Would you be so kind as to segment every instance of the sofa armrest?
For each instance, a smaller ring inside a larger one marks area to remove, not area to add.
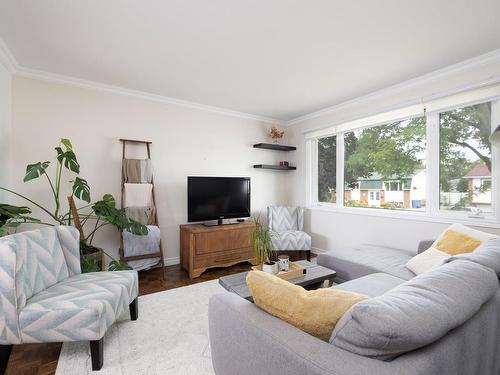
[[[212,357],[214,369],[217,375],[272,375],[298,375],[302,374],[315,375],[347,375],[369,373],[375,375],[385,375],[389,373],[410,374],[411,368],[401,366],[396,362],[386,362],[365,357],[343,350],[318,339],[263,311],[253,304],[232,293],[225,292],[211,297],[209,304],[209,326]]]
[[[423,240],[418,243],[417,253],[419,254],[425,251],[431,247],[435,240]]]

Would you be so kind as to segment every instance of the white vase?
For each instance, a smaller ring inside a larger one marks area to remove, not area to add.
[[[276,262],[272,262],[272,264],[268,264],[264,263],[262,264],[262,268],[263,272],[271,273],[272,274],[276,274],[278,271],[278,265]]]

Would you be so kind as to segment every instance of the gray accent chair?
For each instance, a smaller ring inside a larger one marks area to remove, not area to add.
[[[355,277],[333,288],[365,294],[374,299],[382,298],[381,306],[391,307],[395,300],[403,304],[404,310],[395,305],[393,315],[406,310],[400,317],[410,317],[412,303],[424,310],[426,302],[420,294],[419,279],[431,295],[441,287],[440,297],[431,299],[434,304],[443,303],[442,307],[436,306],[442,316],[448,307],[447,291],[453,289],[453,303],[460,306],[449,312],[450,320],[443,319],[448,325],[454,314],[469,310],[468,318],[435,341],[387,360],[357,353],[332,343],[320,340],[269,314],[233,293],[225,292],[214,295],[209,301],[209,326],[213,367],[217,375],[302,375],[344,375],[361,374],[384,375],[500,375],[500,357],[498,353],[500,342],[500,288],[490,274],[496,269],[496,277],[500,275],[500,265],[494,262],[484,269],[485,275],[469,276],[467,270],[473,262],[484,264],[500,257],[500,239],[493,250],[476,259],[464,260],[452,260],[456,271],[450,275],[450,269],[438,267],[426,276],[412,277],[400,269],[401,263],[412,254],[402,250],[392,269],[388,257],[390,253],[395,253],[398,249],[390,249],[385,255],[386,259],[377,265],[373,259],[364,262],[362,255],[355,258],[360,262],[352,272],[349,268],[356,262],[339,263],[346,277]],[[408,333],[427,334],[426,327],[437,325],[440,314],[419,314],[405,323],[412,326]],[[484,296],[484,301],[475,301],[475,293],[488,287],[493,296]],[[392,314],[387,320],[384,314],[376,323],[393,325]],[[412,285],[417,285],[409,297],[401,298],[401,294]],[[406,337],[388,335],[387,340]],[[364,251],[370,253],[374,251],[373,247]],[[456,280],[461,280],[461,285],[456,286]],[[365,319],[372,317],[371,313],[365,315]],[[406,299],[410,300],[409,305],[404,305]],[[421,250],[429,244],[421,244]],[[393,295],[388,300],[386,294]],[[462,273],[461,264],[465,266]],[[401,332],[406,330],[404,324]]]
[[[272,242],[275,250],[279,252],[282,251],[306,251],[306,258],[309,262],[311,258],[311,238],[307,233],[303,231],[303,207],[287,206],[270,206],[267,208],[268,218],[268,226],[273,233]]]
[[[138,316],[138,271],[94,272],[81,274],[79,230],[69,226],[57,226],[28,231],[0,238],[0,375],[4,373],[14,344],[76,341],[88,341],[90,345],[91,358],[93,370],[100,370],[103,364],[103,338],[108,328],[115,322],[117,318],[129,310],[131,319],[136,320]]]

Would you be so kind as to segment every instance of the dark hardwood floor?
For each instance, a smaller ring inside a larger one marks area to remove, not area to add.
[[[247,262],[227,268],[217,268],[208,270],[198,278],[191,280],[185,271],[181,269],[180,265],[170,266],[166,267],[166,279],[163,281],[161,268],[139,272],[139,283],[140,295],[148,294],[216,279],[226,275],[246,271],[250,269],[251,265]],[[54,374],[56,369],[59,355],[62,343],[51,343],[49,344],[27,344],[14,346],[9,362],[6,375],[45,375]]]
[[[216,268],[208,270],[199,277],[195,279],[189,279],[187,272],[182,269],[180,265],[170,266],[166,267],[166,280],[162,279],[162,270],[158,268],[146,271],[139,272],[139,295],[149,294],[216,279],[226,275],[247,271],[252,267],[249,263],[243,263],[225,268]],[[62,343],[50,343],[48,344],[33,344],[15,345],[11,354],[7,370],[6,375],[50,375],[55,373]],[[294,260],[295,254],[289,253],[291,260]]]

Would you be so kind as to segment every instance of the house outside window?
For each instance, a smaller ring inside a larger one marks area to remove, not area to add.
[[[332,135],[320,136],[313,141],[317,146],[317,158],[310,159],[317,165],[318,173],[310,176],[317,189],[317,204],[330,203],[332,209],[343,208],[376,212],[399,211],[456,221],[472,219],[500,223],[500,214],[495,207],[497,202],[496,157],[488,138],[495,124],[500,124],[500,84],[497,98],[487,101],[477,100],[474,104],[449,106],[449,100],[441,111],[436,105],[431,111],[394,121],[382,122],[370,127],[368,120],[357,120],[352,123],[363,123],[362,127],[356,128],[350,124],[335,127]]]

